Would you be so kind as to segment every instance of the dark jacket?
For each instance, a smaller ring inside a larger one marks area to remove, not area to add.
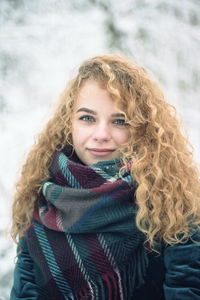
[[[135,290],[134,295],[131,299],[138,300],[200,300],[200,244],[191,241],[184,244],[180,244],[166,247],[162,252],[161,255],[152,252],[148,254],[149,262],[145,282],[140,288]],[[58,300],[60,299],[47,298],[40,293],[43,284],[39,269],[35,264],[30,255],[28,247],[25,239],[22,239],[20,247],[21,251],[18,257],[14,272],[14,282],[11,294],[11,300],[25,299],[30,300],[37,299]],[[200,233],[198,232],[194,237],[195,239],[200,241]],[[113,300],[111,299],[104,299],[107,300]]]

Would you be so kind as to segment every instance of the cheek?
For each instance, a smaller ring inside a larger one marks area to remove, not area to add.
[[[73,144],[77,144],[76,143],[78,140],[79,132],[76,126],[72,126],[72,138]]]
[[[116,133],[116,138],[119,144],[120,143],[125,143],[129,140],[130,136],[130,134],[128,130],[126,130],[124,131],[119,133],[119,131],[117,135]]]
[[[87,128],[81,127],[77,127],[79,128],[74,128],[72,131],[72,137],[73,143],[78,145],[84,143],[89,138],[89,134],[88,130],[85,129]]]
[[[72,139],[74,144],[76,144],[80,142],[81,136],[79,130],[75,129],[73,129],[72,132]]]

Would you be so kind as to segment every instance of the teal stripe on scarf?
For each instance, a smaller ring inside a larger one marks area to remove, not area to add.
[[[51,273],[56,283],[60,290],[63,294],[71,294],[72,292],[67,282],[63,276],[59,267],[57,264],[54,254],[50,245],[47,239],[47,237],[43,226],[39,224],[37,224],[34,228],[39,242],[48,265]]]
[[[43,184],[42,191],[45,196],[46,194],[46,198],[50,197],[51,198],[51,202],[53,203],[57,202],[56,201],[59,197],[63,190],[62,186],[58,186],[57,184],[57,189],[54,188],[55,184],[54,184],[50,182],[46,182]]]
[[[90,283],[88,286],[90,289],[91,296],[93,293],[94,295],[94,288],[95,290],[95,295],[97,298],[94,299],[98,299],[98,294],[98,290],[92,279],[87,271],[86,267],[85,269],[85,263],[83,262],[83,258],[81,255],[82,250],[86,254],[85,249],[77,247],[78,246],[75,242],[76,238],[75,236],[72,238],[71,234],[67,234],[66,232],[66,239],[67,239],[70,246],[74,254],[74,256],[84,277],[87,282]],[[77,250],[78,248],[79,250],[79,251]]]
[[[73,243],[76,248],[79,249],[79,259],[83,262],[86,267],[86,269],[90,270],[91,277],[91,281],[96,279],[96,277],[97,273],[98,273],[94,263],[89,254],[88,249],[87,243],[86,243],[88,239],[88,235],[87,234],[85,239],[82,235],[73,235]]]
[[[61,153],[58,160],[60,171],[61,169],[62,173],[72,187],[79,189],[81,189],[82,188],[78,181],[75,178],[66,166],[67,166],[68,159],[67,158],[63,153]]]

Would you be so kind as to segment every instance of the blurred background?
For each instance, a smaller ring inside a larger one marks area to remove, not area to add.
[[[58,97],[68,80],[73,74],[80,62],[89,57],[105,53],[121,53],[126,54],[149,70],[160,83],[166,95],[167,100],[177,108],[178,116],[182,121],[184,129],[194,147],[195,160],[200,163],[200,155],[199,151],[200,143],[200,62],[199,58],[200,48],[200,0],[125,0],[121,1],[105,0],[0,0],[0,171],[0,296],[1,300],[9,299],[16,248],[8,233],[11,220],[11,206],[15,183],[19,173],[19,169],[34,140],[35,135],[42,129],[52,111]]]

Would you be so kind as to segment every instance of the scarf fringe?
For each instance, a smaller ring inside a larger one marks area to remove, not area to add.
[[[131,262],[128,263],[119,268],[117,268],[110,272],[102,275],[102,278],[94,283],[89,284],[88,290],[85,289],[80,291],[76,294],[74,299],[80,300],[84,299],[91,300],[100,300],[104,299],[113,300],[127,300],[131,299],[134,295],[134,291],[133,287],[138,288],[144,284],[145,280],[146,272],[148,265],[148,259],[146,254],[143,249],[139,249],[134,255]]]

